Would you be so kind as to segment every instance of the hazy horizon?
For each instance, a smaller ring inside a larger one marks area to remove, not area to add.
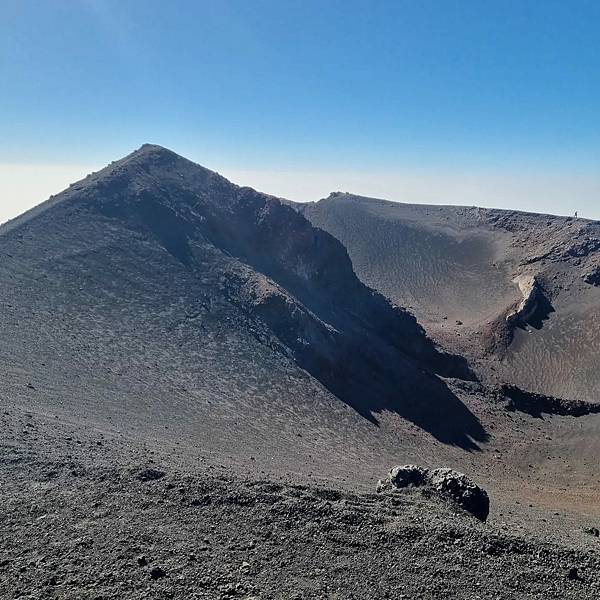
[[[177,10],[157,0],[141,3],[110,0],[63,0],[53,3],[6,1],[0,28],[0,73],[5,84],[0,102],[0,221],[16,215],[90,172],[126,154],[146,141],[155,141],[242,184],[296,200],[315,200],[338,189],[400,201],[490,206],[600,218],[600,37],[600,5],[588,2],[509,2],[485,4],[464,0],[452,4],[429,0],[420,3],[343,1],[290,3],[272,0],[177,3]]]
[[[445,204],[507,209],[553,214],[572,215],[576,210],[581,218],[600,220],[600,202],[594,204],[594,198],[600,198],[600,176],[587,178],[562,174],[547,175],[528,172],[515,173],[489,172],[459,173],[447,170],[438,172],[413,170],[379,171],[338,171],[318,170],[310,171],[241,169],[227,166],[221,169],[188,156],[191,160],[220,173],[236,184],[249,186],[266,193],[298,202],[318,201],[336,190],[363,196],[416,204]],[[16,217],[88,175],[99,170],[108,164],[108,159],[105,164],[40,164],[36,165],[18,164],[0,164],[0,197],[7,199],[0,204],[0,224]],[[543,205],[535,201],[546,193]],[[570,195],[572,199],[570,204],[563,200]]]

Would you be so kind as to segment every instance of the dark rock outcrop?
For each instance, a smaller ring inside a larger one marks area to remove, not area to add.
[[[439,468],[432,471],[428,474],[427,481],[433,490],[442,497],[453,501],[457,504],[480,520],[485,522],[489,513],[489,498],[487,492],[463,474],[448,468]]]
[[[597,287],[600,286],[600,266],[597,266],[588,272],[584,274],[583,279],[585,283],[592,285]]]
[[[430,470],[414,465],[406,465],[402,466],[396,466],[391,469],[387,478],[378,482],[377,487],[377,492],[385,492],[410,487],[423,487],[428,493],[432,493],[440,498],[451,501],[482,521],[486,521],[489,514],[489,498],[487,492],[464,474],[448,468],[439,468]]]
[[[568,399],[555,397],[524,390],[514,385],[503,384],[500,389],[501,397],[507,400],[506,409],[510,411],[519,411],[541,419],[542,413],[565,416],[581,417],[590,414],[600,413],[600,404],[581,400]]]
[[[390,470],[389,479],[393,487],[400,488],[407,487],[411,485],[419,486],[424,483],[428,475],[428,470],[422,467],[415,465],[407,465],[403,466],[395,466]]]
[[[541,329],[544,322],[554,310],[537,277],[535,276],[520,276],[515,279],[515,283],[519,286],[522,298],[518,305],[509,312],[506,317],[506,321],[509,326],[519,326],[523,327],[530,325],[536,329]]]

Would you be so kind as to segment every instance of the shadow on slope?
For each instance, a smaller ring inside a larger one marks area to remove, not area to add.
[[[550,301],[545,295],[539,294],[536,300],[535,308],[521,321],[517,321],[517,326],[526,331],[528,325],[539,331],[543,328],[544,322],[550,319],[550,315],[555,312],[555,310]]]
[[[594,403],[581,400],[574,400],[554,397],[536,393],[521,389],[515,385],[505,384],[501,387],[500,392],[508,401],[505,409],[511,411],[518,411],[526,413],[535,418],[543,419],[543,413],[550,415],[556,415],[578,417],[600,413],[600,405]]]
[[[419,371],[401,378],[392,372],[386,372],[378,366],[371,368],[360,359],[358,361],[350,356],[336,370],[327,370],[311,368],[314,357],[308,357],[307,364],[300,360],[299,364],[313,375],[326,387],[339,398],[351,406],[365,418],[377,424],[375,414],[386,410],[397,414],[413,423],[430,434],[443,443],[457,446],[470,451],[479,449],[478,443],[486,442],[489,436],[477,418],[453,392],[441,378],[427,371]]]
[[[477,418],[435,373],[380,338],[366,332],[354,336],[349,326],[344,330],[333,328],[323,323],[317,316],[275,284],[265,279],[260,280],[256,293],[256,281],[239,281],[237,277],[229,280],[230,299],[256,318],[267,324],[286,348],[291,351],[296,364],[308,372],[333,394],[375,425],[379,423],[376,414],[386,411],[394,412],[430,433],[440,441],[469,450],[478,450],[477,442],[486,442],[488,436]]]

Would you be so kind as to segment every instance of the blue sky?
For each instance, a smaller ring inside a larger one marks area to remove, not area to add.
[[[411,1],[263,1],[51,0],[0,0],[0,199],[5,215],[48,196],[63,179],[97,168],[146,142],[159,143],[249,185],[299,200],[314,200],[336,189],[387,196],[395,200],[508,206],[544,212],[580,213],[600,219],[600,1]]]

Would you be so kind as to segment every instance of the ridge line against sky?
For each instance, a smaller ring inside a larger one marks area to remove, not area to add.
[[[461,173],[450,171],[428,172],[412,170],[396,170],[392,172],[344,171],[337,172],[318,170],[308,172],[276,170],[271,171],[233,168],[220,169],[188,157],[206,167],[219,172],[236,184],[251,186],[259,191],[299,202],[316,201],[327,196],[334,191],[343,191],[364,196],[402,202],[424,204],[448,204],[513,209],[539,213],[537,198],[544,196],[544,213],[570,215],[577,211],[580,217],[600,220],[600,192],[600,174],[589,177],[555,173],[550,175],[527,172],[513,174],[487,172]],[[3,200],[0,204],[0,224],[15,217],[64,189],[69,185],[102,168],[110,161],[105,164],[94,165],[26,164],[0,164],[0,193]],[[564,202],[567,197],[572,199],[570,203]]]
[[[252,0],[192,1],[130,0],[4,0],[0,22],[0,76],[4,84],[0,101],[0,220],[10,217],[147,141],[154,141],[259,190],[300,200],[314,200],[336,189],[409,202],[433,202],[502,207],[600,218],[600,1],[576,0],[571,2],[519,0],[485,3],[473,0],[381,0],[374,2],[354,0]]]

